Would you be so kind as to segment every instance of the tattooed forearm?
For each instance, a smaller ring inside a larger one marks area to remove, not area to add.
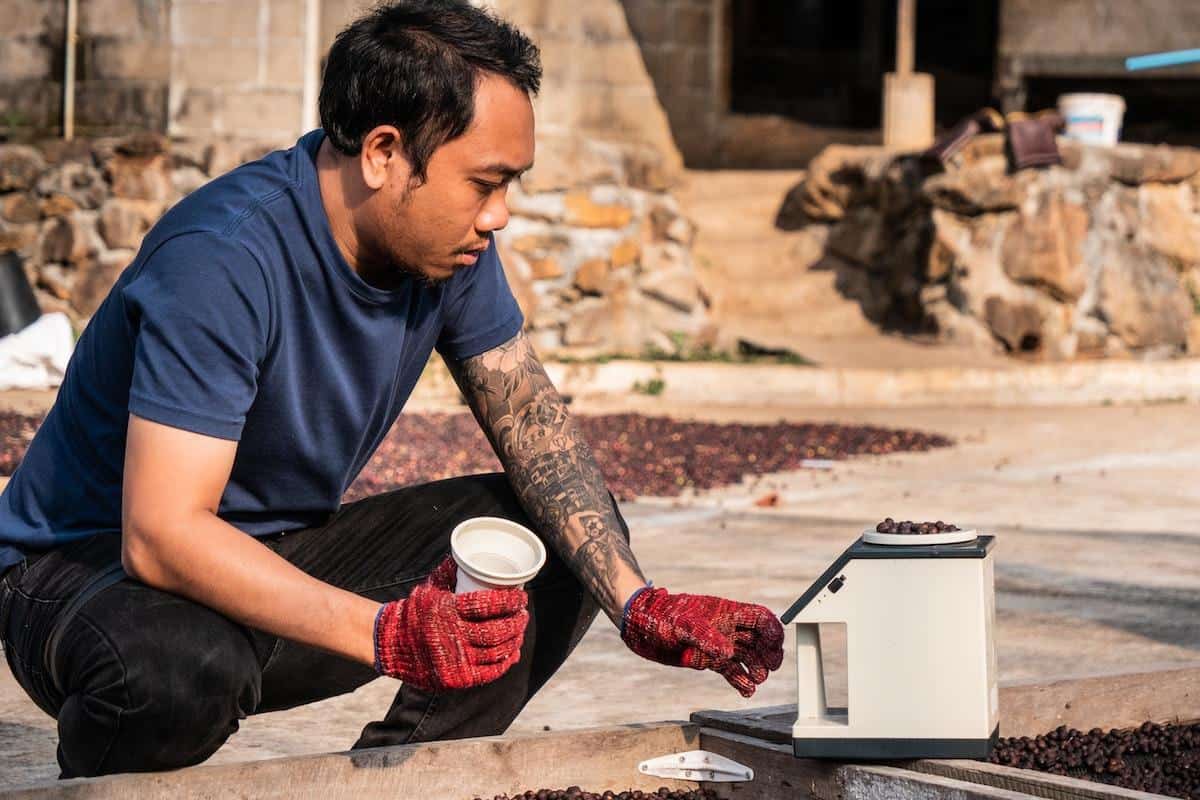
[[[451,371],[503,464],[523,507],[612,619],[619,617],[622,600],[617,586],[632,579],[645,582],[624,536],[597,462],[523,333],[507,343],[466,361],[450,364]]]

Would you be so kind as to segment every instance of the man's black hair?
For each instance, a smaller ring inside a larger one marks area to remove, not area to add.
[[[462,0],[393,0],[375,8],[340,32],[328,53],[319,100],[321,123],[332,145],[344,155],[360,154],[365,134],[379,125],[392,124],[402,133],[404,149],[418,183],[424,181],[429,158],[439,146],[465,133],[473,118],[475,89],[482,72],[503,76],[530,95],[537,94],[542,76],[538,48],[514,26]]]

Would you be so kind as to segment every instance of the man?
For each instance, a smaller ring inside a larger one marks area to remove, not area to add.
[[[198,763],[214,753],[247,714],[286,708],[347,692],[384,673],[403,681],[387,717],[363,730],[359,747],[501,733],[568,655],[602,608],[634,652],[664,664],[716,670],[747,697],[782,661],[782,626],[765,607],[649,587],[627,543],[628,531],[574,422],[522,333],[522,318],[503,277],[491,234],[507,224],[506,187],[534,161],[532,96],[541,80],[537,50],[522,33],[462,1],[413,0],[380,7],[342,32],[329,54],[320,101],[323,129],[302,137],[294,148],[243,166],[185,198],[156,225],[82,335],[56,402],[0,501],[0,625],[10,668],[34,701],[58,720],[62,776],[165,769]],[[434,347],[443,356],[505,467],[505,475],[469,476],[399,490],[340,507],[340,497],[392,425]],[[447,537],[458,521],[482,515],[510,517],[535,529],[552,551],[547,565],[527,587],[456,595]]]

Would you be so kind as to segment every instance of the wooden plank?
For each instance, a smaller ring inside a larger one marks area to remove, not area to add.
[[[1200,665],[1184,668],[1012,685],[1002,688],[1000,694],[1001,732],[1002,736],[1032,736],[1065,725],[1085,731],[1095,727],[1107,729],[1137,726],[1146,721],[1161,722],[1179,722],[1200,719]]]
[[[1080,779],[1061,776],[988,763],[965,760],[921,760],[900,764],[906,769],[1020,792],[1032,797],[1047,798],[1051,800],[1161,800],[1161,795],[1132,790]]]
[[[762,707],[743,711],[703,710],[692,713],[690,718],[693,723],[774,743],[790,744],[792,740],[792,727],[797,715],[797,706],[793,704]]]
[[[711,728],[702,728],[700,732],[700,748],[725,756],[751,767],[755,774],[754,781],[739,784],[701,783],[715,790],[723,797],[732,796],[740,800],[780,800],[784,798],[815,798],[819,800],[832,800],[839,797],[843,779],[840,773],[846,767],[840,763],[808,759],[798,759],[793,756],[791,746],[769,743],[753,737]]]
[[[699,747],[699,726],[668,722],[501,737],[470,739],[185,769],[174,772],[61,781],[32,788],[0,793],[3,800],[175,800],[179,798],[312,798],[316,800],[463,800],[541,788],[565,788],[574,784],[591,791],[696,787],[697,783],[644,776],[636,769],[640,760]]]
[[[1064,725],[1086,731],[1096,726],[1106,729],[1138,726],[1144,721],[1164,722],[1185,722],[1200,719],[1200,666],[1173,669],[1007,685],[1000,689],[1001,735],[1006,736],[1033,736]],[[690,715],[696,724],[733,731],[773,742],[789,742],[796,711],[794,705],[779,705],[739,712],[704,710]]]
[[[812,800],[1016,800],[1024,800],[1030,796],[1014,790],[976,784],[944,776],[919,773],[896,767],[850,764],[819,760],[794,758],[790,746],[780,745],[725,731],[702,728],[700,739],[702,748],[733,759],[754,769],[755,777],[752,782],[729,784],[704,782],[700,785],[714,790],[722,797],[732,797],[738,800],[782,800],[796,798]]]

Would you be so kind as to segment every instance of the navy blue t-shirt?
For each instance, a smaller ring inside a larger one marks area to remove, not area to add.
[[[435,347],[446,358],[458,361],[491,349],[518,334],[523,322],[493,245],[475,263],[436,287],[414,277],[390,291],[368,285],[343,258],[333,238],[320,196],[314,159],[324,134],[318,130],[301,137],[297,145],[241,167],[187,196],[149,231],[134,262],[124,271],[78,341],[56,401],[0,498],[0,567],[19,561],[23,552],[42,550],[95,534],[120,532],[122,479],[128,414],[206,435],[240,441],[217,515],[250,535],[263,535],[323,523],[393,424]]]

